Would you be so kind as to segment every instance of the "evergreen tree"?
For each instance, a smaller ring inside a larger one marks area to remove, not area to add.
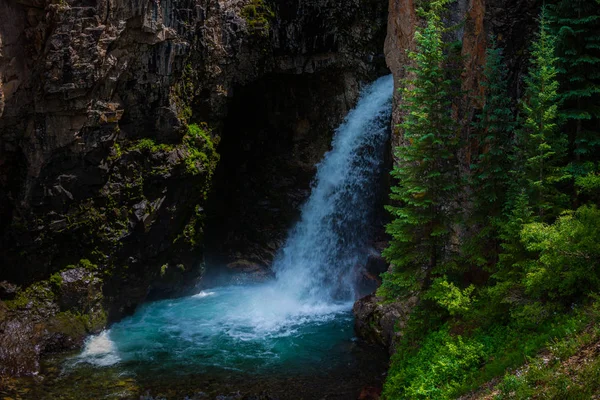
[[[494,217],[499,215],[503,207],[510,180],[509,172],[511,168],[512,159],[511,155],[513,134],[515,127],[514,115],[511,106],[512,101],[508,93],[508,87],[505,66],[501,48],[497,47],[495,38],[492,38],[491,44],[486,53],[486,64],[484,70],[484,81],[482,85],[486,91],[485,104],[476,125],[481,151],[473,166],[473,185],[476,192],[475,207],[478,214],[485,217]]]
[[[540,20],[540,29],[533,46],[530,70],[525,80],[526,88],[523,104],[523,125],[518,134],[518,142],[521,160],[517,160],[518,166],[523,168],[521,176],[529,194],[532,205],[537,211],[538,217],[549,217],[558,215],[560,206],[564,201],[565,195],[560,193],[556,188],[556,183],[562,179],[560,168],[567,150],[567,138],[558,128],[558,92],[559,84],[557,78],[556,58],[554,54],[555,37],[550,34],[545,11],[543,11]]]
[[[500,236],[502,240],[502,249],[497,266],[497,270],[493,277],[495,281],[495,286],[489,290],[496,303],[504,302],[509,296],[510,292],[520,291],[521,284],[526,266],[533,256],[526,248],[521,239],[521,232],[525,225],[534,221],[533,211],[531,209],[527,195],[524,190],[515,197],[514,205],[501,229]]]
[[[477,231],[473,238],[465,243],[463,251],[476,264],[489,264],[495,262],[498,252],[498,236],[497,231],[511,180],[510,173],[512,165],[513,136],[516,125],[513,110],[511,109],[512,101],[509,95],[505,65],[501,48],[497,47],[496,40],[492,37],[491,45],[486,52],[486,62],[483,73],[485,79],[482,84],[485,90],[485,104],[475,125],[474,140],[479,140],[479,154],[471,166],[470,184],[473,195],[473,213],[472,226],[476,227]]]
[[[566,124],[566,128],[571,139],[572,148],[578,161],[599,160],[600,140],[600,5],[597,0],[556,0],[555,4],[549,5],[549,21],[551,30],[557,39],[556,43],[557,69],[561,86],[559,92],[559,99],[561,103],[560,113]]]
[[[396,148],[395,155],[399,161],[391,173],[398,183],[392,189],[391,199],[399,205],[387,207],[394,219],[386,229],[392,236],[390,247],[383,253],[393,265],[393,272],[386,276],[380,294],[396,296],[402,294],[408,289],[417,287],[437,265],[449,258],[449,244],[454,216],[453,211],[458,178],[458,167],[455,155],[459,136],[457,126],[452,117],[452,106],[451,102],[453,81],[447,77],[443,67],[447,60],[443,50],[443,26],[440,14],[447,1],[442,0],[431,3],[426,14],[426,25],[415,32],[416,50],[408,55],[414,64],[409,70],[411,77],[405,80],[402,91],[406,116],[401,126],[405,144]]]

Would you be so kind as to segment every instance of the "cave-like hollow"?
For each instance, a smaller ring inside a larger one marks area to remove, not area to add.
[[[330,147],[333,134],[350,109],[354,108],[362,83],[353,72],[337,70],[310,74],[270,74],[250,84],[235,87],[229,104],[219,148],[221,159],[215,174],[206,212],[205,251],[207,270],[206,281],[224,274],[243,272],[255,278],[262,278],[269,274],[269,267],[277,251],[284,243],[289,229],[300,215],[300,208],[309,195],[317,164]],[[382,205],[387,201],[388,173],[391,167],[390,145],[386,147],[385,166],[381,178],[379,202],[372,237],[373,248],[380,250],[385,238],[384,227],[387,217]],[[371,276],[378,276],[386,267],[375,251],[375,256],[367,267],[372,270]]]

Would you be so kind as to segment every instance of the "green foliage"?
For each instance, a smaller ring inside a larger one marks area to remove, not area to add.
[[[539,257],[533,262],[529,264],[523,283],[527,294],[536,299],[543,299],[572,298],[596,290],[600,287],[600,243],[598,239],[600,235],[600,212],[596,206],[583,206],[576,211],[564,213],[554,224],[532,223],[524,225],[521,236],[528,250],[538,253]]]
[[[414,76],[403,82],[402,93],[407,114],[401,126],[404,144],[396,148],[395,154],[398,161],[392,173],[397,182],[392,188],[391,199],[397,204],[386,207],[394,219],[387,227],[387,231],[393,238],[383,254],[393,265],[393,273],[388,275],[380,292],[383,296],[398,295],[418,285],[433,268],[451,258],[451,254],[444,250],[452,232],[452,224],[455,214],[452,206],[458,187],[458,169],[455,152],[458,146],[458,128],[452,117],[451,101],[453,93],[454,82],[445,73],[444,66],[447,61],[443,51],[441,11],[448,1],[436,1],[431,4],[426,27],[417,29],[415,35],[416,51],[408,54],[414,65],[408,69]]]
[[[497,46],[496,40],[492,36],[491,44],[486,53],[486,62],[483,73],[485,79],[482,84],[485,91],[485,104],[475,124],[472,140],[479,144],[479,153],[474,159],[470,167],[469,186],[472,193],[473,209],[470,221],[472,226],[482,226],[463,245],[463,254],[469,262],[478,266],[486,266],[497,261],[499,249],[498,233],[500,229],[502,212],[512,185],[512,177],[510,173],[514,159],[514,144],[513,139],[516,126],[515,117],[512,107],[513,100],[509,97],[507,78],[507,69],[503,58],[502,49]]]
[[[51,275],[49,281],[51,282],[50,283],[55,290],[60,288],[62,285],[62,277],[59,272],[56,273]]]
[[[138,150],[144,152],[156,153],[160,151],[164,151],[167,152],[172,150],[174,146],[167,144],[157,144],[153,139],[149,138],[144,138],[139,140],[131,146],[128,150]]]
[[[206,125],[192,124],[188,126],[188,132],[184,139],[184,144],[188,154],[185,160],[186,169],[189,174],[196,175],[202,173],[206,173],[207,179],[210,180],[219,160],[219,156],[216,151],[215,146]]]
[[[600,315],[595,309],[597,303],[593,303],[568,315],[556,314],[539,324],[525,327],[516,322],[505,324],[494,322],[476,329],[459,334],[454,331],[461,329],[461,325],[454,323],[447,323],[430,332],[421,332],[421,338],[418,348],[408,341],[401,342],[391,360],[390,370],[384,388],[384,399],[392,400],[409,399],[453,399],[474,389],[493,378],[505,374],[506,370],[522,365],[527,359],[536,355],[542,347],[548,347],[558,352],[568,355],[585,344],[581,338],[591,339],[585,335],[586,328],[597,320]]]
[[[561,337],[556,337],[548,341],[546,354],[530,360],[528,364],[517,373],[510,372],[505,375],[498,387],[500,393],[494,398],[499,400],[504,399],[542,398],[549,399],[591,399],[600,389],[600,359],[589,358],[585,353],[586,349],[600,340],[600,330],[594,325],[597,321],[598,316],[597,311],[585,318],[566,335]],[[584,329],[580,328],[584,322],[589,323]],[[576,358],[572,361],[568,361],[572,357]]]
[[[384,399],[451,399],[470,374],[476,371],[484,357],[484,345],[474,340],[450,334],[448,326],[444,326],[438,330],[428,335],[417,354],[398,352],[393,356],[390,374],[384,389]]]
[[[520,156],[523,167],[522,172],[523,182],[528,188],[529,197],[534,201],[538,216],[557,216],[557,211],[566,203],[565,195],[556,190],[556,183],[564,179],[562,175],[561,164],[566,154],[567,146],[567,138],[558,127],[558,101],[557,58],[554,52],[556,40],[549,32],[545,13],[543,12],[540,21],[540,28],[536,39],[533,44],[531,66],[528,75],[525,79],[526,88],[524,100],[522,106],[524,123],[518,134],[518,141]]]
[[[592,171],[587,173],[587,174],[576,177],[575,181],[575,185],[577,189],[580,196],[587,196],[592,200],[596,202],[596,204],[600,203],[600,173],[594,168]]]
[[[204,219],[204,215],[203,210],[198,204],[195,208],[193,216],[192,216],[181,234],[177,236],[173,243],[177,243],[181,240],[188,244],[192,247],[198,247],[202,242],[204,230],[203,231]]]
[[[556,44],[557,68],[561,85],[559,92],[559,97],[561,104],[560,115],[566,123],[565,127],[573,139],[572,144],[572,149],[576,156],[578,161],[589,160],[599,161],[598,151],[600,149],[600,8],[597,0],[554,0],[549,6],[549,25],[552,32],[557,38]]]
[[[577,371],[576,378],[559,370],[560,361],[572,356],[597,335],[583,328],[598,321],[598,300],[589,301],[590,294],[600,291],[600,169],[594,140],[598,139],[598,73],[596,44],[598,3],[584,0],[573,2],[555,0],[551,7],[550,28],[545,10],[541,15],[539,32],[532,47],[531,63],[521,104],[520,118],[516,118],[508,92],[501,51],[492,40],[484,72],[486,101],[476,123],[472,144],[479,144],[467,178],[457,173],[456,155],[461,149],[449,99],[456,85],[449,77],[456,72],[442,41],[440,11],[445,2],[431,2],[421,13],[426,23],[416,31],[416,51],[410,55],[415,67],[403,86],[405,119],[401,126],[406,144],[396,149],[397,164],[392,174],[398,181],[391,191],[394,204],[388,208],[394,218],[387,228],[393,239],[385,253],[393,268],[385,274],[378,293],[386,303],[417,293],[421,302],[411,312],[396,348],[383,394],[386,399],[451,399],[465,393],[531,359],[546,346],[559,361],[530,362],[523,374],[508,374],[500,384],[501,398],[535,398],[586,399],[600,389],[600,362],[593,361]],[[463,180],[468,183],[474,210],[468,221],[458,219],[455,206]]]
[[[469,311],[472,301],[471,297],[476,286],[471,285],[462,290],[453,283],[452,282],[448,282],[446,277],[441,277],[434,280],[430,288],[425,295],[424,298],[435,301],[439,305],[449,312],[448,313],[453,316],[464,314]]]
[[[265,2],[265,0],[251,0],[248,4],[243,7],[241,13],[246,21],[250,31],[256,35],[264,37],[268,36],[270,28],[270,22],[275,16],[275,14],[269,6]]]
[[[525,245],[521,240],[521,232],[524,225],[533,221],[533,212],[530,207],[527,195],[523,191],[516,197],[513,208],[505,221],[502,225],[500,233],[501,245],[502,250],[499,256],[499,260],[496,266],[496,270],[493,276],[496,284],[487,289],[489,295],[494,299],[496,303],[511,303],[513,299],[519,299],[519,293],[523,291],[521,283],[526,265],[530,261],[533,256],[527,249]]]
[[[176,149],[180,148],[184,151],[185,155],[183,160],[186,172],[191,175],[196,175],[205,174],[207,186],[219,160],[219,156],[216,150],[216,145],[206,124],[189,124],[180,145],[162,143],[158,145],[152,138],[144,138],[137,141],[132,144],[127,148],[126,152],[135,151],[139,151],[147,153],[163,153],[172,152]],[[123,152],[119,151],[122,157]],[[135,185],[141,188],[142,185]]]
[[[512,154],[513,148],[512,138],[516,125],[511,99],[508,93],[507,70],[503,57],[501,48],[497,47],[496,40],[492,38],[490,47],[486,53],[486,62],[483,75],[485,79],[482,85],[485,90],[485,105],[475,126],[477,138],[482,151],[472,166],[473,181],[472,185],[475,191],[475,208],[480,220],[498,216],[501,212],[510,183],[510,177],[509,172],[512,166],[513,158]]]

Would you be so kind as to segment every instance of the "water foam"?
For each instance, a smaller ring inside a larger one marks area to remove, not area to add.
[[[210,292],[202,291],[197,294],[191,296],[194,298],[202,298],[214,295],[216,293],[214,292]]]
[[[114,342],[110,339],[108,330],[104,330],[99,334],[87,338],[82,352],[76,359],[76,361],[81,361],[100,366],[108,366],[116,364],[121,360],[119,356]]]

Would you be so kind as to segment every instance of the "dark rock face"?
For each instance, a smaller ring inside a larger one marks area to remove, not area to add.
[[[395,344],[398,339],[402,337],[402,331],[406,324],[411,311],[416,305],[418,301],[418,297],[416,296],[400,301],[389,303],[382,303],[382,299],[378,298],[374,295],[369,295],[359,300],[354,304],[353,311],[355,318],[355,330],[358,336],[370,343],[380,345],[388,348],[392,355],[395,351]]]
[[[384,73],[383,56],[379,54],[385,35],[386,0],[320,0],[275,2],[194,0],[139,1],[123,0],[9,0],[0,2],[0,188],[0,299],[14,302],[2,311],[0,364],[13,365],[0,373],[35,373],[40,353],[78,345],[85,332],[94,331],[96,324],[65,333],[61,321],[70,319],[66,313],[79,313],[96,321],[97,306],[90,307],[85,285],[102,292],[101,309],[113,321],[131,312],[144,298],[175,295],[194,285],[202,274],[204,247],[208,233],[216,244],[232,223],[233,240],[222,243],[239,246],[239,254],[226,254],[227,261],[266,266],[308,192],[313,166],[327,149],[332,132],[357,98],[359,83]],[[46,314],[24,306],[21,293],[59,273],[62,284],[60,293],[43,300]],[[217,171],[216,199],[231,208],[213,208],[220,229],[205,229],[207,200],[220,152],[223,156],[222,171]],[[60,273],[67,265],[81,266],[89,259],[97,268],[94,279],[83,280],[75,268]],[[59,325],[63,336],[44,334]]]

